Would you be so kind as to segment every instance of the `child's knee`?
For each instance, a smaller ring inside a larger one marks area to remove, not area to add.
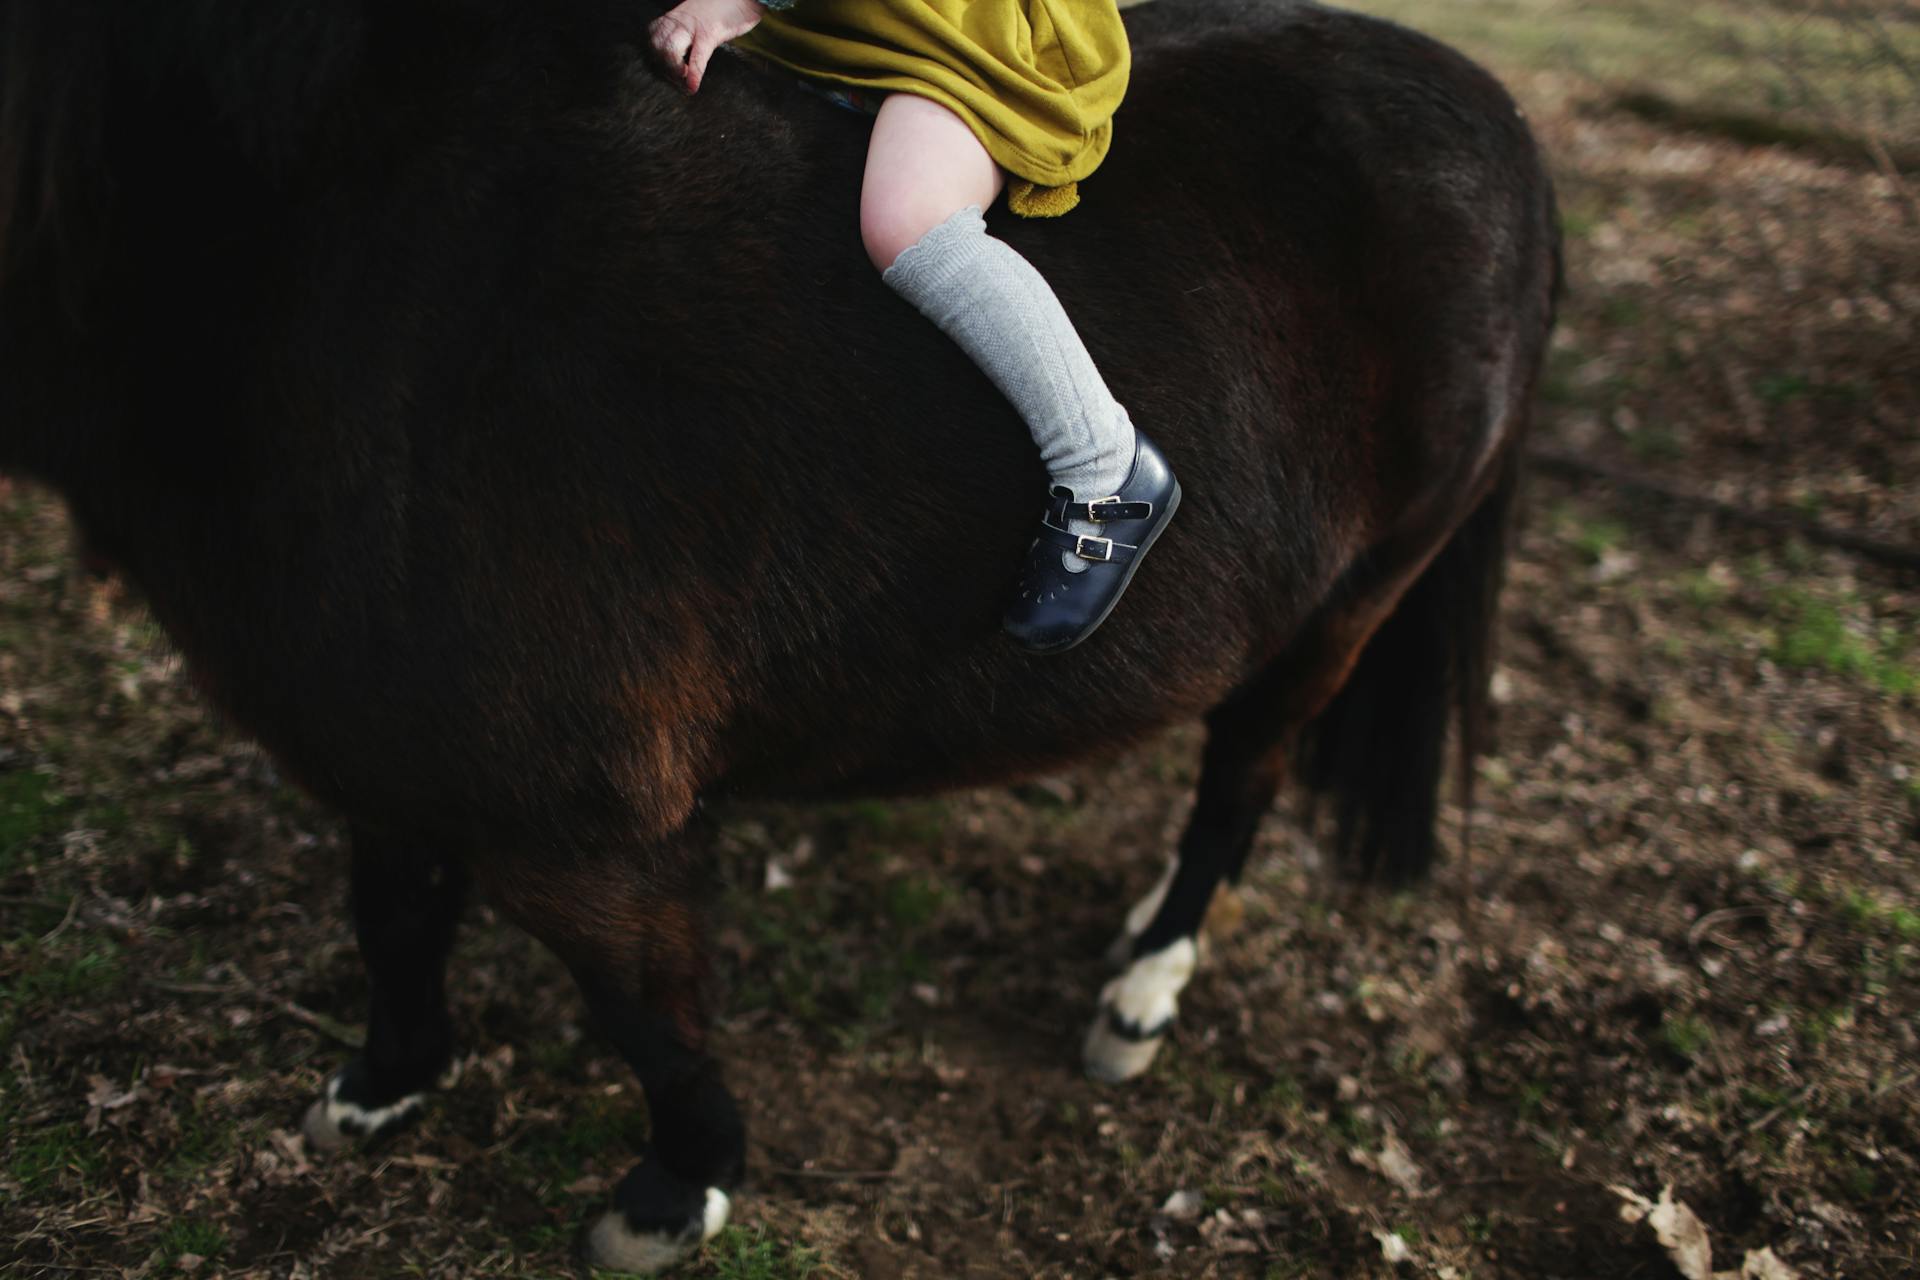
[[[863,197],[860,210],[860,229],[863,244],[876,269],[883,271],[890,267],[900,254],[920,240],[926,233],[947,220],[958,209],[947,209],[909,192],[896,192],[879,195],[869,194]]]

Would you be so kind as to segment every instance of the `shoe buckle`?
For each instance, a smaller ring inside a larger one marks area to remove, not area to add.
[[[1114,542],[1111,538],[1093,536],[1077,535],[1073,550],[1075,555],[1083,559],[1095,562],[1110,562],[1113,557]]]
[[[1120,495],[1115,494],[1087,503],[1087,511],[1088,519],[1095,522],[1104,522],[1105,517],[1098,512],[1096,508],[1110,504],[1116,504],[1122,501]]]

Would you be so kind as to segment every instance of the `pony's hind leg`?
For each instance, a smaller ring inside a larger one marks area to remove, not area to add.
[[[1125,970],[1103,989],[1100,1009],[1083,1045],[1086,1068],[1094,1078],[1118,1082],[1147,1069],[1176,1016],[1178,995],[1192,974],[1197,958],[1196,936],[1219,882],[1237,881],[1260,822],[1270,808],[1303,727],[1323,713],[1349,679],[1370,641],[1437,550],[1432,547],[1377,577],[1368,590],[1310,625],[1285,653],[1208,717],[1208,736],[1194,810],[1169,879],[1138,905],[1127,921],[1131,941]]]
[[[1219,883],[1237,882],[1259,824],[1271,805],[1284,772],[1285,760],[1274,721],[1258,713],[1270,709],[1262,704],[1236,700],[1221,707],[1208,717],[1208,735],[1194,810],[1180,842],[1177,859],[1164,878],[1130,913],[1118,948],[1125,951],[1125,970],[1103,988],[1099,1009],[1082,1048],[1086,1069],[1093,1078],[1111,1082],[1129,1079],[1146,1070],[1177,1016],[1178,995],[1192,975],[1198,956],[1197,935]]]
[[[706,1052],[708,972],[692,879],[697,873],[697,849],[685,835],[627,858],[595,859],[505,878],[498,887],[500,904],[567,964],[591,1010],[597,1028],[627,1060],[644,1088],[652,1130],[638,1161],[615,1188],[612,1209],[592,1224],[583,1243],[592,1264],[630,1272],[656,1272],[684,1258],[723,1227],[744,1169],[745,1137],[742,1119],[713,1059]]]
[[[452,1032],[445,996],[445,964],[469,882],[464,866],[434,849],[356,826],[352,836],[352,908],[359,948],[369,979],[369,1016],[365,1049],[329,1080],[324,1096],[310,1108],[303,1128],[315,1148],[330,1151],[353,1139],[380,1136],[399,1128],[419,1112],[425,1092],[445,1070],[451,1056]]]

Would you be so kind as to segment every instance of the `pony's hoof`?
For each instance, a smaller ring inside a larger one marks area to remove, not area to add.
[[[1139,1076],[1148,1069],[1165,1038],[1168,1024],[1144,1029],[1126,1019],[1111,1006],[1103,1003],[1082,1045],[1085,1072],[1090,1078],[1103,1083],[1119,1083]]]
[[[331,1154],[353,1143],[387,1136],[404,1127],[418,1116],[424,1104],[425,1094],[409,1094],[385,1106],[370,1108],[351,1100],[352,1088],[342,1097],[343,1082],[349,1086],[356,1082],[349,1076],[354,1067],[350,1066],[329,1079],[324,1095],[311,1105],[304,1117],[302,1128],[309,1147],[317,1153]]]
[[[1134,958],[1123,973],[1106,985],[1101,994],[1100,1009],[1083,1045],[1083,1057],[1088,1074],[1099,1081],[1116,1082],[1133,1078],[1147,1070],[1177,1015],[1177,996],[1191,976],[1197,963],[1198,947],[1193,938],[1182,938],[1156,951]]]
[[[594,1267],[650,1275],[672,1266],[692,1255],[725,1226],[730,1210],[730,1198],[717,1187],[707,1187],[697,1213],[679,1226],[637,1225],[624,1209],[616,1208],[602,1215],[588,1230],[581,1249],[586,1261]]]

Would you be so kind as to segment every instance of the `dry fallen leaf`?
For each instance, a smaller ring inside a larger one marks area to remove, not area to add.
[[[137,1085],[131,1089],[121,1090],[105,1076],[95,1074],[89,1077],[90,1090],[86,1098],[90,1106],[102,1110],[113,1110],[131,1103],[140,1096],[141,1090]]]
[[[1348,1151],[1349,1159],[1358,1166],[1377,1173],[1398,1187],[1409,1196],[1417,1197],[1424,1194],[1422,1183],[1423,1173],[1393,1129],[1387,1128],[1381,1150],[1376,1154],[1357,1147]]]
[[[1399,1264],[1412,1260],[1412,1253],[1405,1239],[1396,1233],[1376,1229],[1371,1232],[1379,1243],[1384,1260],[1391,1264]]]
[[[1203,1206],[1203,1198],[1198,1192],[1184,1189],[1173,1192],[1161,1206],[1161,1213],[1167,1217],[1177,1220],[1186,1220],[1196,1217]]]
[[[138,1084],[127,1090],[121,1090],[105,1076],[96,1074],[89,1077],[89,1091],[86,1099],[89,1107],[84,1124],[85,1130],[90,1134],[98,1131],[103,1114],[129,1105],[143,1096],[143,1091]]]
[[[1686,1203],[1673,1200],[1671,1184],[1664,1188],[1657,1203],[1625,1187],[1615,1185],[1608,1188],[1623,1199],[1619,1217],[1630,1223],[1647,1222],[1685,1280],[1799,1280],[1796,1272],[1767,1248],[1747,1251],[1739,1270],[1714,1272],[1711,1267],[1711,1249],[1705,1226]]]
[[[1645,1221],[1654,1229],[1657,1238],[1685,1280],[1714,1280],[1711,1264],[1711,1248],[1704,1225],[1686,1204],[1672,1199],[1671,1184],[1663,1188],[1658,1202],[1652,1202],[1628,1188],[1617,1186],[1609,1187],[1625,1201],[1620,1211],[1621,1218],[1630,1223]]]
[[[277,1130],[270,1135],[269,1141],[274,1151],[284,1163],[283,1167],[292,1175],[304,1176],[312,1171],[312,1166],[307,1157],[306,1145],[300,1134],[292,1130]]]
[[[1738,1280],[1798,1280],[1797,1273],[1773,1254],[1771,1248],[1763,1248],[1756,1251],[1748,1251],[1737,1275]]]

